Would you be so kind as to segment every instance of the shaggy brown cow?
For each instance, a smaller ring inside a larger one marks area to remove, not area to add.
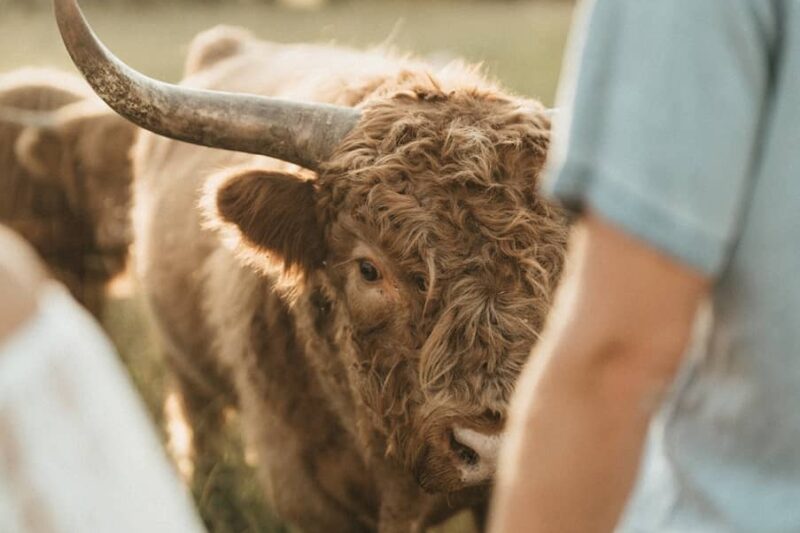
[[[473,69],[456,64],[435,73],[424,64],[378,51],[364,52],[324,46],[272,44],[256,40],[237,30],[216,29],[199,37],[190,55],[195,73],[178,86],[162,84],[131,71],[98,45],[73,0],[56,0],[57,12],[67,47],[94,87],[115,109],[146,128],[184,141],[272,156],[276,159],[198,147],[153,135],[143,134],[135,150],[137,251],[142,282],[191,405],[218,405],[221,393],[237,403],[250,446],[255,450],[267,495],[278,514],[307,531],[419,531],[465,507],[485,505],[508,401],[518,374],[542,326],[562,265],[566,231],[563,216],[537,194],[537,180],[547,150],[549,122],[542,106],[508,95]]]
[[[83,80],[75,76],[50,69],[23,69],[0,76],[0,191],[0,221],[10,226],[31,242],[57,277],[68,286],[77,299],[97,315],[100,311],[105,283],[124,268],[130,235],[127,211],[130,197],[131,166],[129,158],[135,127],[114,113],[92,93]]]

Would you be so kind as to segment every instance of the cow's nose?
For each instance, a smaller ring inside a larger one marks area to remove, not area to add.
[[[450,448],[457,460],[462,482],[468,485],[480,484],[489,480],[495,473],[502,437],[501,433],[486,433],[460,426],[453,426],[450,435]]]

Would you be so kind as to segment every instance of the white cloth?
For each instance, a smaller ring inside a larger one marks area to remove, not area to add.
[[[49,531],[84,533],[88,532],[143,533],[195,533],[203,530],[190,499],[167,460],[151,423],[112,347],[92,319],[59,286],[46,288],[40,300],[38,313],[0,346],[0,531],[7,533]]]

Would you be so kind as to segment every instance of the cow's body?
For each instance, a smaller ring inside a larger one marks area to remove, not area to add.
[[[243,261],[241,250],[211,228],[225,223],[204,224],[217,208],[197,209],[200,202],[213,203],[213,174],[243,166],[267,171],[280,170],[314,180],[314,173],[272,159],[193,146],[144,133],[135,150],[135,225],[139,273],[188,404],[197,407],[224,397],[240,408],[248,443],[255,451],[268,498],[279,515],[308,531],[408,531],[441,520],[465,507],[485,505],[487,488],[482,485],[441,489],[429,480],[431,495],[420,487],[427,473],[418,474],[404,453],[415,437],[399,431],[423,401],[410,381],[404,382],[407,362],[375,362],[371,371],[356,357],[350,322],[361,306],[341,302],[341,288],[316,272],[306,272],[304,280],[280,273],[281,268],[252,256]],[[472,70],[457,66],[433,79],[424,65],[377,52],[367,53],[322,46],[287,46],[256,42],[237,30],[218,29],[199,36],[190,54],[190,73],[183,85],[352,106],[406,92],[420,105],[447,99],[448,92],[461,90],[492,102],[493,86]],[[527,327],[538,328],[560,268],[565,233],[561,217],[544,204],[535,206],[542,234],[529,237],[541,244],[542,293],[529,297],[542,299],[517,314],[531,317]],[[514,338],[513,363],[498,363],[498,378],[463,386],[463,398],[438,408],[458,412],[458,404],[483,402],[477,414],[487,409],[500,413],[533,338],[526,330],[520,339]],[[525,174],[532,187],[546,147],[546,130]],[[414,316],[415,308],[397,307],[396,316]],[[458,240],[458,223],[448,229]],[[329,206],[338,198],[334,185]],[[353,165],[341,156],[338,165]],[[343,253],[350,254],[352,246],[343,246]],[[380,421],[381,409],[390,422]],[[374,387],[368,396],[361,387]]]
[[[49,69],[24,69],[0,76],[0,190],[0,221],[14,229],[31,242],[56,277],[67,285],[73,294],[95,314],[99,313],[105,283],[124,268],[129,240],[127,213],[131,172],[128,153],[133,141],[134,127],[110,111],[90,90],[83,80],[73,75]]]

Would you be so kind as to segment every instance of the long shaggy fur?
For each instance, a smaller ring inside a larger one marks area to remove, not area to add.
[[[477,86],[438,80],[429,74],[407,75],[404,84],[386,97],[378,93],[364,104],[366,115],[357,132],[350,136],[320,176],[321,204],[331,239],[339,236],[338,220],[345,217],[371,229],[370,239],[379,245],[402,270],[430,277],[425,303],[413,320],[415,340],[401,350],[378,339],[379,346],[366,350],[372,356],[361,364],[357,389],[373,412],[375,425],[388,436],[389,453],[402,451],[407,465],[414,466],[431,434],[449,419],[479,418],[486,412],[503,413],[514,382],[542,324],[562,265],[565,228],[560,214],[536,193],[538,173],[546,157],[549,123],[543,114],[531,119],[530,110],[483,83]]]
[[[461,481],[447,435],[454,423],[490,433],[500,431],[514,383],[542,327],[562,267],[567,225],[561,213],[538,194],[538,181],[549,143],[549,122],[541,105],[509,95],[473,68],[457,63],[436,71],[419,62],[380,51],[364,52],[306,45],[284,46],[261,42],[228,30],[221,32],[225,54],[184,80],[185,85],[358,106],[364,116],[317,175],[273,160],[194,147],[144,134],[136,150],[137,248],[143,282],[184,390],[207,390],[212,380],[234,391],[248,440],[256,452],[266,492],[278,513],[308,531],[408,531],[442,519],[464,507],[486,505],[487,487],[466,487]],[[358,267],[365,257],[380,268],[379,278],[365,282]],[[195,41],[204,50],[213,50],[213,30]]]

